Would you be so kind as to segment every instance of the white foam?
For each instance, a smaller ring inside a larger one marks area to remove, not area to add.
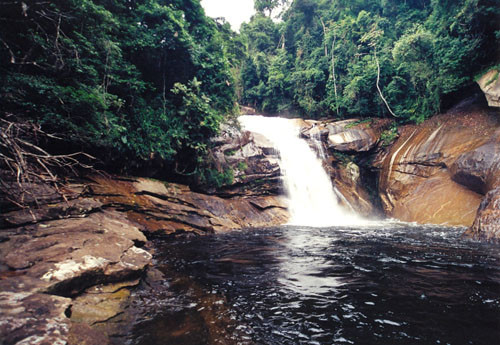
[[[322,162],[305,141],[299,137],[300,128],[296,121],[277,117],[267,117],[256,115],[246,115],[239,118],[240,123],[246,130],[264,135],[274,146],[280,155],[280,166],[288,199],[288,206],[291,217],[289,224],[296,225],[322,227],[340,225],[351,225],[364,223],[361,219],[350,211],[345,209],[340,205],[330,178],[322,166]]]

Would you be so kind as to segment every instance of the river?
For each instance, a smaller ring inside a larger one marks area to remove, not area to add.
[[[334,186],[322,167],[321,152],[315,152],[299,135],[299,131],[291,120],[250,116],[241,119],[243,127],[266,136],[280,153],[280,164],[291,216],[289,225],[279,227],[250,229],[200,237],[189,235],[157,238],[154,242],[156,272],[133,295],[133,306],[137,322],[127,342],[137,345],[184,344],[316,344],[498,344],[500,340],[500,247],[471,241],[460,237],[465,229],[418,225],[391,221],[371,221],[364,219],[341,207]]]
[[[314,228],[293,226],[239,231],[221,235],[157,240],[157,268],[165,273],[163,291],[146,287],[136,292],[137,311],[144,314],[129,342],[136,344],[417,344],[497,344],[500,337],[500,247],[461,239],[462,228],[425,227],[408,224],[388,222],[373,226]]]

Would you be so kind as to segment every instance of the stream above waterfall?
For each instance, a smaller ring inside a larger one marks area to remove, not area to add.
[[[144,287],[135,292],[137,314],[145,317],[136,325],[134,334],[129,340],[131,344],[423,344],[495,344],[500,337],[500,248],[496,246],[461,239],[462,228],[435,227],[401,223],[381,223],[372,226],[315,228],[292,226],[246,230],[204,237],[188,237],[169,240],[164,238],[156,240],[156,266],[166,277],[160,288]]]

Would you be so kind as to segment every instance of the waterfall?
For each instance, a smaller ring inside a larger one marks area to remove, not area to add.
[[[318,153],[319,159],[324,160],[325,159],[325,155],[321,139],[321,132],[318,126],[314,125],[311,130],[310,132],[311,136],[311,139]]]
[[[265,117],[257,115],[246,115],[239,118],[240,123],[248,131],[258,133],[266,137],[280,154],[280,166],[284,184],[288,199],[288,206],[291,218],[289,224],[295,225],[320,226],[359,224],[361,220],[340,205],[330,178],[323,168],[321,161],[305,141],[299,137],[300,128],[294,120],[275,117]]]

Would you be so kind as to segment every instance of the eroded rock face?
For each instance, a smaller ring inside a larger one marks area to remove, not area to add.
[[[15,344],[20,345],[43,344],[53,344],[62,345],[67,344],[70,326],[69,320],[65,314],[71,303],[71,299],[62,297],[36,293],[2,291],[0,294],[0,338],[2,344]]]
[[[227,169],[231,170],[233,174],[233,181],[230,183],[218,188],[211,186],[199,186],[200,189],[206,193],[224,196],[248,196],[277,195],[281,193],[282,189],[280,177],[280,171],[277,154],[272,145],[264,136],[246,131],[242,131],[234,126],[224,125],[221,129],[221,134],[212,140],[215,146],[212,151],[217,171],[222,172]]]
[[[342,154],[349,153],[359,155],[369,155],[371,151],[375,148],[379,140],[380,134],[380,130],[376,130],[372,128],[366,123],[359,123],[359,120],[353,119],[334,122],[335,121],[320,121],[308,120],[300,122],[301,128],[301,135],[308,141],[311,148],[317,152],[319,157],[323,159],[323,165],[330,176],[335,187],[340,204],[347,209],[364,216],[372,216],[378,213],[376,208],[373,203],[369,194],[361,179],[361,168],[352,161],[340,161],[336,155],[338,153]]]
[[[31,210],[14,210],[0,215],[0,311],[2,318],[0,325],[0,338],[3,344],[52,344],[81,343],[100,345],[109,343],[109,337],[120,333],[121,324],[117,323],[130,295],[130,290],[147,269],[152,259],[147,247],[146,233],[157,231],[167,234],[179,232],[192,232],[203,234],[247,227],[267,226],[285,223],[289,217],[284,202],[279,196],[237,196],[229,199],[193,192],[186,186],[146,179],[110,178],[99,175],[67,187],[71,191],[72,199],[65,201],[60,197]],[[111,329],[107,325],[109,320],[113,320]],[[8,316],[8,322],[3,322],[4,315]]]
[[[391,148],[382,154],[379,182],[379,190],[385,212],[389,216],[406,221],[426,223],[469,226],[473,223],[480,203],[490,184],[489,170],[493,167],[490,160],[496,153],[490,146],[482,148],[494,136],[499,124],[495,115],[489,113],[485,108],[475,107],[458,108],[447,114],[433,117],[421,125],[402,128],[402,135]]]
[[[117,212],[109,210],[77,218],[59,219],[25,226],[20,233],[10,236],[7,244],[3,246],[3,263],[11,269],[23,270],[24,275],[35,278],[39,280],[38,289],[42,291],[68,296],[77,294],[87,287],[99,283],[114,281],[118,281],[126,277],[140,274],[151,261],[151,255],[144,250],[135,246],[136,243],[146,243],[146,238],[139,229]]]
[[[328,142],[329,148],[342,152],[366,152],[374,148],[378,142],[380,134],[375,130],[366,124],[356,124],[360,120],[353,119],[355,120],[348,120],[332,123],[327,126],[328,132]]]
[[[472,226],[468,230],[466,234],[474,238],[481,240],[500,242],[500,186],[488,192],[481,203],[477,213],[477,216]]]
[[[467,152],[461,155],[452,165],[450,169],[453,180],[469,188],[482,194],[485,194],[489,191],[500,185],[500,130],[497,130],[492,136],[490,140],[485,144],[472,151]]]
[[[500,107],[500,75],[498,69],[493,69],[486,73],[479,79],[478,83],[485,95],[489,106],[494,107]]]
[[[488,142],[474,150],[466,153],[459,157],[452,167],[453,179],[462,184],[485,195],[479,207],[475,220],[467,234],[478,239],[490,241],[500,241],[500,130],[497,130]]]
[[[70,297],[78,295],[87,288],[96,284],[105,284],[140,276],[151,262],[152,254],[136,246],[145,244],[147,239],[137,226],[116,210],[102,210],[102,203],[97,200],[85,197],[42,206],[33,210],[33,215],[26,214],[25,210],[14,211],[1,215],[3,229],[0,250],[0,311],[2,318],[0,325],[0,336],[3,344],[65,344],[69,343],[106,344],[105,337],[98,332],[82,330],[85,326],[75,328],[70,318],[73,301]]]
[[[189,231],[201,234],[226,231],[234,229],[257,226],[271,226],[285,223],[289,219],[284,198],[276,196],[253,196],[226,198],[194,192],[184,185],[165,183],[158,181],[140,178],[128,181],[107,179],[97,176],[93,178],[95,183],[90,185],[94,192],[100,195],[99,200],[105,204],[114,205],[126,211],[128,219],[139,225],[142,231],[170,233]],[[262,203],[266,204],[266,208],[258,207]]]

